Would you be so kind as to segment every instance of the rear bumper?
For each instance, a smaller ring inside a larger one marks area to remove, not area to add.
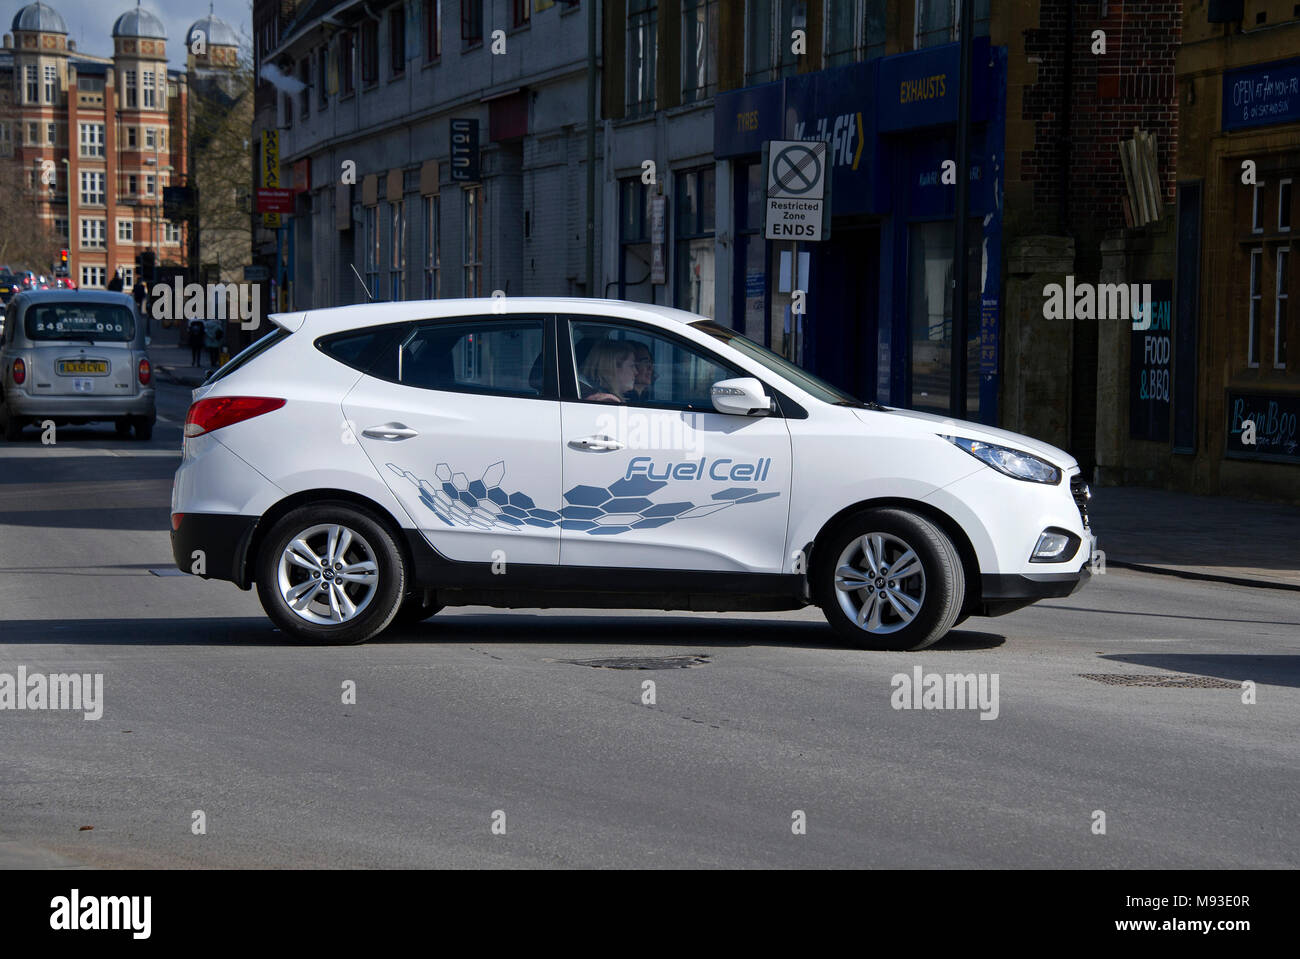
[[[244,581],[244,565],[248,546],[259,517],[233,514],[186,513],[171,534],[173,558],[178,569],[209,579],[228,580],[242,585]]]
[[[19,390],[12,390],[5,396],[10,415],[33,418],[103,420],[113,419],[122,416],[144,417],[152,421],[156,419],[156,395],[153,387],[147,387],[133,396],[88,396],[32,395]]]

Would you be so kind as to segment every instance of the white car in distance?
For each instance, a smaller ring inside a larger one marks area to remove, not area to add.
[[[1086,581],[1093,540],[1085,510],[1088,494],[1074,459],[1057,448],[1005,430],[857,401],[727,327],[665,307],[593,299],[499,298],[370,304],[273,315],[274,328],[195,390],[172,494],[172,549],[179,569],[256,588],[269,618],[294,639],[321,644],[363,643],[392,624],[422,621],[447,605],[781,611],[816,603],[842,638],[862,648],[914,650],[933,644],[969,615],[1001,615],[1043,598],[1070,595]]]

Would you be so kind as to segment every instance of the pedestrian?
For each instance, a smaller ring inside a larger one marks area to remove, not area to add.
[[[138,313],[143,316],[145,312],[145,306],[148,296],[148,291],[143,278],[139,278],[136,282],[132,290],[133,299],[135,300]]]
[[[192,361],[190,366],[198,368],[205,337],[205,325],[202,320],[195,318],[189,323],[188,330]]]
[[[113,277],[109,282],[107,288],[110,291],[119,292],[123,291],[124,285],[124,281],[122,272],[119,268],[115,273]]]
[[[205,335],[205,345],[209,351],[210,365],[215,368],[218,364],[222,341],[224,337],[223,325],[220,320],[212,319],[204,320]]]

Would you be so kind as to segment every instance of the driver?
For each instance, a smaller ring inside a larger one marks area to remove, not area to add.
[[[593,388],[586,392],[582,399],[604,402],[625,403],[624,394],[634,389],[636,377],[635,349],[626,341],[603,340],[593,345],[582,364],[580,372],[581,378]]]

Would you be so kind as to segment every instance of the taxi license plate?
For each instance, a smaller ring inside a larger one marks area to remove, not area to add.
[[[74,392],[83,393],[89,393],[94,391],[94,380],[87,378],[77,378],[73,380]]]
[[[79,374],[104,375],[108,373],[108,363],[104,360],[59,360],[58,371],[61,375],[75,375]]]

